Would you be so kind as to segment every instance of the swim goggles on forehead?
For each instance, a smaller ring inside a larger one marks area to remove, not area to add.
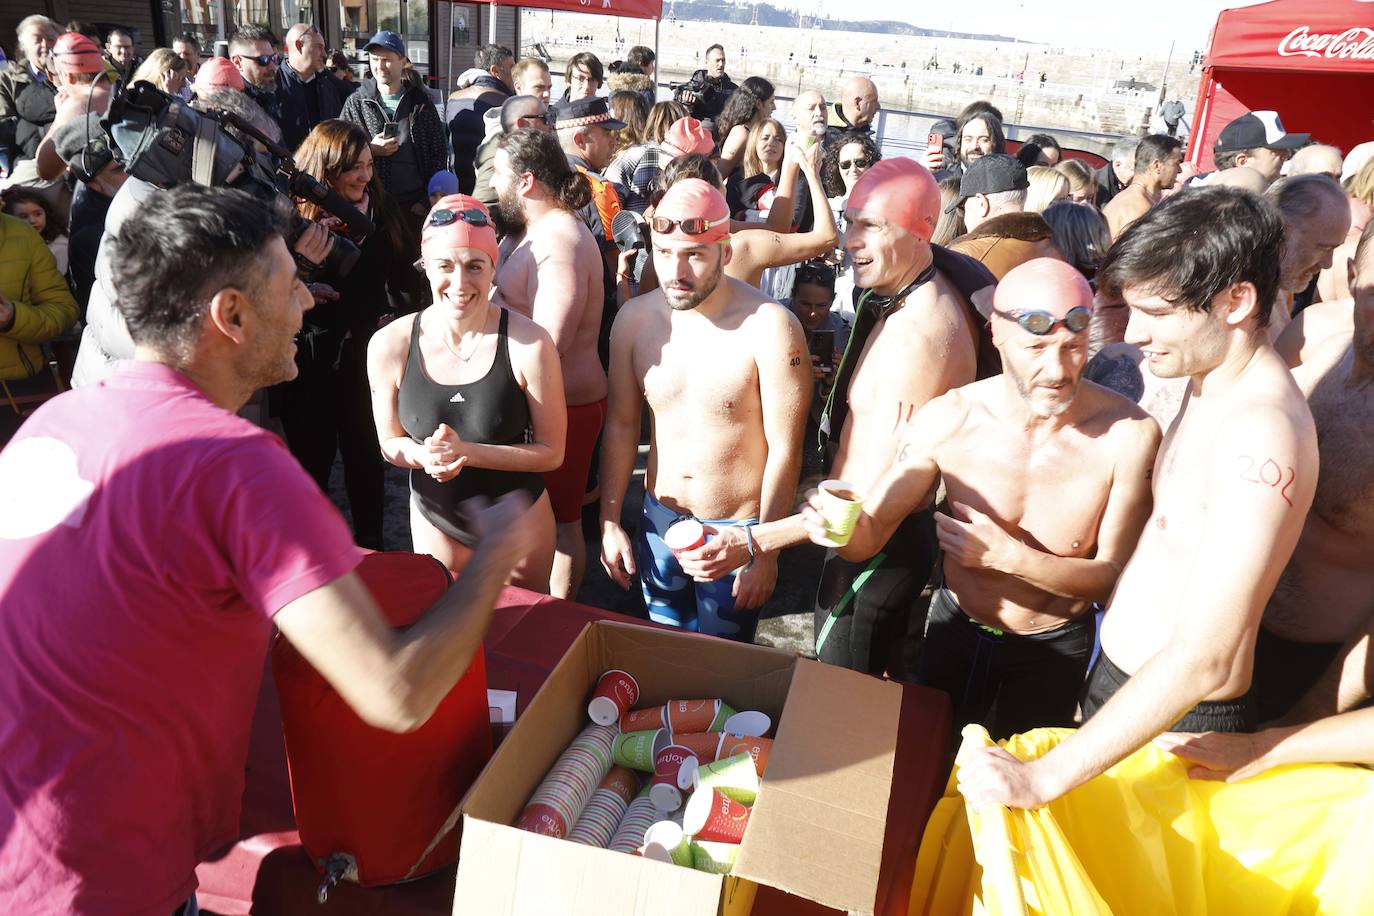
[[[431,227],[438,227],[450,225],[457,221],[461,221],[476,227],[486,227],[494,225],[487,214],[480,210],[474,208],[461,210],[437,209],[429,215],[427,224]]]
[[[680,227],[683,233],[692,236],[701,235],[716,227],[725,224],[724,220],[713,220],[697,217],[691,217],[680,220],[674,220],[666,217],[654,216],[650,222],[652,231],[659,234],[667,234]]]
[[[994,309],[994,314],[1016,322],[1023,330],[1038,336],[1048,335],[1061,325],[1071,332],[1080,333],[1088,328],[1091,321],[1092,310],[1085,306],[1079,306],[1069,310],[1065,316],[1061,319],[1048,312],[1037,310],[1029,310],[1014,312],[1007,312]]]

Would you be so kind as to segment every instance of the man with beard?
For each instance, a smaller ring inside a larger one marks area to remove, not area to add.
[[[691,115],[700,121],[713,123],[719,117],[726,103],[738,87],[725,72],[725,53],[721,44],[713,44],[707,49],[705,57],[705,68],[694,71],[689,80],[678,88],[675,95],[676,100],[687,106]]]
[[[519,128],[502,138],[494,160],[492,186],[497,195],[498,220],[503,227],[524,227],[502,240],[502,258],[496,274],[496,302],[528,316],[550,333],[561,359],[568,419],[563,466],[544,475],[558,527],[558,543],[550,589],[558,597],[574,597],[586,566],[586,544],[580,529],[581,508],[596,441],[606,414],[607,377],[598,351],[604,296],[603,264],[596,240],[576,213],[588,203],[591,193],[586,180],[570,165],[554,134],[534,128]]]
[[[974,162],[983,157],[994,153],[1005,154],[1007,150],[1005,134],[1002,122],[995,109],[985,103],[971,103],[961,114],[957,122],[954,136],[957,150],[957,161],[947,162],[942,147],[927,148],[923,158],[923,164],[934,173],[937,180],[962,176]]]
[[[283,121],[283,104],[278,85],[278,72],[282,57],[277,50],[277,41],[275,35],[265,27],[249,25],[240,28],[230,36],[228,48],[231,62],[237,67],[243,79],[245,94],[260,106],[280,126]]]
[[[371,726],[401,732],[422,725],[479,653],[495,599],[532,533],[524,497],[505,500],[480,514],[481,543],[460,579],[423,617],[404,630],[390,628],[356,571],[361,555],[339,513],[275,436],[234,415],[254,391],[296,375],[294,338],[312,301],[286,242],[288,207],[236,191],[190,185],[150,194],[112,243],[114,285],[137,351],[101,384],[63,393],[36,410],[0,455],[0,549],[0,685],[0,912],[48,916],[77,913],[195,913],[196,865],[236,839],[254,707],[274,626]]]
[[[812,372],[802,328],[792,313],[746,284],[723,276],[730,257],[728,203],[718,190],[698,178],[675,182],[658,204],[652,222],[652,253],[660,288],[624,305],[616,318],[611,339],[611,396],[601,463],[602,563],[613,580],[626,589],[637,573],[653,621],[751,643],[761,605],[771,594],[777,578],[777,551],[755,550],[749,527],[790,514],[800,469],[800,438],[810,398]],[[681,519],[697,519],[711,532],[742,528],[751,558],[742,571],[705,584],[690,582],[664,540],[668,529]],[[644,405],[651,414],[651,435],[640,529],[633,545],[622,526],[622,504],[634,465]]]
[[[1128,186],[1103,207],[1102,213],[1108,224],[1110,234],[1113,239],[1119,238],[1130,224],[1137,220],[1159,202],[1164,192],[1172,189],[1180,173],[1182,142],[1176,138],[1161,134],[1145,136],[1137,146],[1134,163],[1134,174]]]
[[[943,479],[951,514],[935,514],[943,556],[943,583],[933,596],[917,675],[920,682],[949,692],[955,701],[954,727],[977,721],[999,739],[1039,726],[1070,726],[1094,642],[1093,602],[1106,603],[1152,506],[1148,482],[1160,436],[1156,422],[1128,400],[1090,382],[1080,382],[1086,359],[1093,294],[1087,282],[1070,264],[1039,258],[1012,269],[995,289],[991,330],[1005,373],[953,390],[925,404],[906,427],[896,460],[865,501],[851,541],[837,551],[846,560],[865,561],[880,550],[903,520],[928,502]],[[815,496],[803,513],[812,541],[829,546]]]
[[[1254,640],[1266,604],[1296,544],[1313,499],[1318,470],[1316,431],[1305,398],[1270,343],[1266,326],[1278,285],[1283,228],[1274,209],[1251,193],[1228,188],[1204,188],[1173,196],[1142,217],[1114,244],[1097,277],[1106,296],[1121,296],[1132,311],[1125,338],[1140,347],[1156,376],[1189,378],[1186,400],[1162,442],[1155,466],[1153,512],[1114,591],[1101,628],[1101,648],[1080,698],[1085,722],[1079,730],[1034,761],[1022,762],[999,747],[979,749],[960,765],[960,790],[971,807],[995,803],[1021,808],[1040,807],[1094,778],[1165,731],[1254,731],[1257,717],[1252,687]]]
[[[968,296],[995,283],[991,274],[971,258],[930,245],[940,206],[939,188],[926,168],[901,156],[878,163],[862,176],[847,201],[845,247],[854,265],[856,286],[862,290],[852,331],[820,424],[829,473],[867,493],[891,465],[909,419],[929,400],[994,372],[996,355],[979,330],[986,324],[974,312]],[[821,661],[871,673],[905,676],[923,621],[919,600],[934,565],[937,548],[934,520],[928,506],[905,518],[879,553],[865,564],[828,554],[821,575],[815,609],[816,652]],[[718,578],[746,563],[755,552],[772,552],[808,540],[801,515],[793,515],[745,533],[725,528],[713,541],[680,557],[684,569],[698,581]]]

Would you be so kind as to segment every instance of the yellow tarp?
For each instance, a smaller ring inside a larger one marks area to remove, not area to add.
[[[1309,765],[1278,768],[1236,784],[1189,779],[1185,762],[1150,744],[1100,776],[1040,810],[1011,810],[998,806],[970,811],[956,789],[957,767],[931,817],[919,850],[909,916],[983,913],[1091,916],[1204,916],[1208,914],[1368,914],[1374,912],[1374,772],[1355,766]],[[1072,729],[1039,729],[1002,742],[1020,760],[1036,759],[1073,733]],[[992,744],[983,728],[965,728],[964,749]]]

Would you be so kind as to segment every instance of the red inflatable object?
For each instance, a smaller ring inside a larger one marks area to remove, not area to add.
[[[370,886],[410,880],[454,864],[458,853],[457,805],[492,753],[484,655],[479,651],[469,668],[427,723],[413,732],[398,735],[365,724],[290,643],[278,636],[272,649],[272,665],[280,701],[294,810],[302,844],[320,872]],[[397,552],[367,554],[357,571],[391,625],[401,627],[413,623],[444,593],[450,582],[446,569],[433,557]]]

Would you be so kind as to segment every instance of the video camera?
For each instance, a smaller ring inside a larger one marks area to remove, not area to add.
[[[230,111],[199,112],[181,99],[163,92],[147,81],[138,81],[112,103],[108,116],[101,123],[121,153],[126,173],[163,189],[190,181],[210,187],[227,187],[246,191],[269,203],[279,194],[311,201],[345,223],[348,235],[334,234],[324,264],[317,265],[296,257],[308,273],[319,267],[338,277],[347,276],[360,256],[359,244],[375,230],[372,221],[335,192],[295,166],[290,152]],[[311,223],[294,212],[287,243],[292,249]],[[263,145],[265,155],[224,128],[231,127]]]

